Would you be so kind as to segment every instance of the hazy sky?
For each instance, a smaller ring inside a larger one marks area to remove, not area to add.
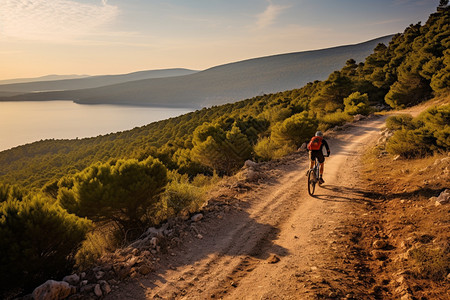
[[[430,13],[436,10],[439,0],[123,0],[0,0],[0,79],[31,77],[53,74],[116,74],[142,70],[181,67],[200,70],[222,64],[260,56],[324,48],[361,42],[382,36],[403,31],[409,24],[426,21]]]

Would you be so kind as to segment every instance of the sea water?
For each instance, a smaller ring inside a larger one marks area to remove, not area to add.
[[[90,137],[126,130],[145,125],[155,121],[166,119],[184,114],[193,111],[193,109],[144,107],[113,105],[82,105],[69,101],[41,101],[39,102],[0,102],[0,151],[6,150],[13,147],[45,139],[70,139]]]

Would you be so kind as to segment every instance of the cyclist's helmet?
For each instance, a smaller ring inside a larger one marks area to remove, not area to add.
[[[317,131],[315,134],[315,136],[318,136],[323,137],[323,135],[322,131]]]

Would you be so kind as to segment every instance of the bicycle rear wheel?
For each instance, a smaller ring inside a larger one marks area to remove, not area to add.
[[[308,174],[308,194],[312,196],[314,194],[316,181],[314,177],[314,171],[312,170],[310,170]]]

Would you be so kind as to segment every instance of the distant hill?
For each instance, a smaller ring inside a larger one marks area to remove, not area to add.
[[[41,81],[49,81],[60,80],[75,79],[88,77],[91,75],[79,75],[73,74],[75,75],[48,75],[39,77],[31,78],[18,78],[14,79],[0,80],[0,85],[10,84],[25,83]]]
[[[348,59],[353,59],[359,62],[365,59],[379,43],[388,44],[392,37],[391,35],[358,44],[330,48],[326,49],[277,55],[246,60],[214,67],[206,70],[188,75],[164,78],[146,79],[88,89],[50,92],[44,92],[7,97],[0,97],[0,101],[32,101],[55,100],[69,100],[85,104],[113,104],[144,105],[170,107],[183,107],[196,108],[227,103],[255,96],[298,88],[312,81],[326,79],[330,73],[343,67]],[[55,85],[54,89],[64,90],[69,88]]]
[[[66,79],[58,78],[58,75],[51,75],[34,79],[32,79],[28,82],[3,84],[0,80],[0,93],[11,93],[20,94],[32,92],[47,91],[51,91],[74,90],[92,88],[132,81],[145,79],[171,77],[174,76],[181,76],[195,73],[199,71],[177,68],[175,69],[167,69],[142,71],[125,74],[113,75],[85,76],[82,78],[70,78]],[[20,80],[27,80],[25,79],[17,79]]]

